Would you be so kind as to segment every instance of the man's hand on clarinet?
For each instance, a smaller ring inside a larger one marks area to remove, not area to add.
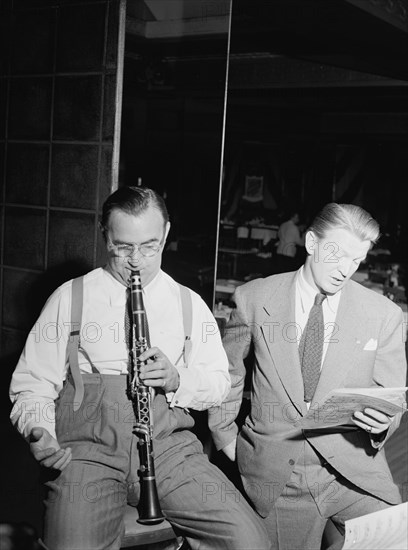
[[[36,460],[43,466],[59,470],[63,470],[71,460],[72,456],[70,447],[62,449],[57,440],[44,428],[40,427],[36,427],[31,430],[29,437],[29,441],[30,449]]]
[[[180,379],[178,371],[163,352],[158,347],[151,347],[140,355],[139,359],[146,362],[140,369],[140,378],[146,386],[157,388],[162,388],[166,392],[174,392],[179,388]]]

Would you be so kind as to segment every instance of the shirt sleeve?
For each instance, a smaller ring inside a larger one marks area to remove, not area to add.
[[[186,365],[177,366],[180,377],[180,383],[177,391],[168,393],[167,398],[171,406],[204,410],[221,403],[230,390],[230,380],[227,357],[223,347],[219,330],[216,320],[207,306],[199,296],[192,292],[193,319],[191,340],[192,344],[191,352]]]
[[[233,297],[236,307],[233,309],[224,334],[223,341],[229,363],[229,370],[231,378],[231,390],[221,405],[211,408],[208,415],[208,423],[217,450],[222,449],[232,442],[237,437],[238,429],[236,422],[242,403],[246,372],[244,360],[247,357],[253,337],[252,332],[253,325],[249,321],[246,314],[247,308],[244,297],[242,295],[242,287],[238,287],[235,292]]]
[[[68,336],[70,329],[69,315],[70,307],[70,292],[64,292],[58,289],[47,301],[37,321],[31,329],[11,380],[10,389],[10,396],[13,406],[10,416],[12,422],[23,436],[27,439],[33,427],[44,427],[55,439],[55,407],[54,402],[62,388],[67,369],[67,361],[66,352]]]

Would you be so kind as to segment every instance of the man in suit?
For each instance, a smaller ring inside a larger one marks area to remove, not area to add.
[[[253,281],[238,287],[234,296],[236,305],[225,331],[224,344],[228,356],[232,387],[223,404],[210,410],[209,421],[216,447],[237,463],[247,495],[265,523],[274,548],[281,550],[319,549],[326,523],[330,517],[343,536],[345,521],[398,503],[402,500],[398,488],[393,481],[383,451],[384,444],[399,425],[402,412],[390,417],[374,409],[355,412],[350,426],[318,430],[302,430],[300,422],[310,408],[316,409],[331,389],[353,387],[396,387],[406,385],[406,371],[402,310],[388,299],[350,280],[380,234],[378,224],[367,212],[356,206],[331,203],[324,207],[304,236],[307,258],[300,270]],[[320,311],[323,315],[324,338],[314,340],[321,349],[312,353],[316,381],[310,389],[310,375],[302,375],[306,359],[307,324],[312,322],[312,308],[319,309],[315,296],[321,297]],[[235,421],[242,401],[246,372],[244,360],[252,350],[254,358],[251,380],[251,408],[240,431]],[[340,538],[331,548],[341,548],[344,536]]]

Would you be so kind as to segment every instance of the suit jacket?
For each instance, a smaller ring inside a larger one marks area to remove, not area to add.
[[[252,281],[237,288],[234,298],[236,305],[225,331],[224,344],[228,356],[232,387],[229,395],[221,407],[210,409],[209,423],[217,449],[223,448],[236,437],[238,430],[235,421],[241,406],[246,372],[244,360],[253,346],[254,363],[251,375],[251,409],[237,438],[237,460],[244,486],[256,509],[263,516],[267,516],[291,475],[306,438],[331,466],[358,487],[390,503],[400,503],[399,490],[393,480],[382,449],[385,442],[399,425],[401,414],[396,414],[384,440],[359,429],[329,433],[301,431],[298,420],[307,413],[303,395],[303,383],[295,327],[295,285],[296,273],[286,273]],[[402,310],[388,299],[350,280],[343,288],[336,319],[336,331],[333,335],[323,362],[320,378],[311,407],[316,407],[330,390],[343,387],[367,387],[372,386],[397,387],[406,385],[406,363],[404,343]]]

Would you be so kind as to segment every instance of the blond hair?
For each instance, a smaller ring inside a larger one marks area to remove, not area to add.
[[[354,205],[348,204],[328,203],[323,208],[315,218],[309,228],[309,230],[314,232],[319,238],[323,238],[328,231],[335,229],[344,229],[349,231],[363,241],[368,240],[373,244],[377,241],[380,235],[379,224],[370,214],[360,207]]]

